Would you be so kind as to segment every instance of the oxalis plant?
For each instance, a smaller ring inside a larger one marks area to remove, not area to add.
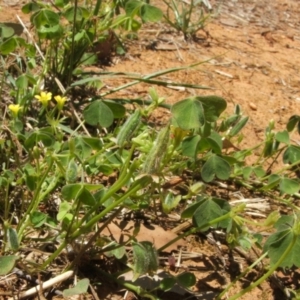
[[[44,61],[43,66],[43,76],[53,91],[57,86],[54,79],[59,81],[67,89],[71,88],[74,78],[82,77],[83,66],[94,65],[101,61],[102,63],[110,59],[112,52],[125,53],[125,49],[122,42],[122,34],[127,33],[138,32],[143,22],[158,22],[162,17],[162,13],[158,8],[147,3],[148,1],[137,0],[123,1],[106,1],[98,0],[94,2],[90,1],[81,4],[78,0],[72,1],[62,1],[58,0],[53,3],[38,2],[34,1],[24,5],[22,9],[23,13],[31,15],[30,20],[34,28],[36,36],[38,49],[42,52],[41,57]]]
[[[35,47],[5,28],[1,30],[2,76],[2,91],[7,91],[14,103],[7,103],[7,112],[1,121],[0,155],[2,168],[0,176],[1,212],[3,239],[1,246],[0,275],[7,275],[17,264],[32,274],[47,270],[67,256],[66,269],[75,270],[82,267],[82,261],[101,255],[119,262],[119,268],[115,273],[100,266],[94,266],[95,270],[107,278],[133,291],[142,297],[158,299],[157,290],[169,291],[176,283],[187,289],[196,284],[196,278],[191,272],[185,272],[162,280],[154,290],[145,290],[136,283],[138,278],[146,274],[154,275],[159,267],[159,254],[176,241],[198,232],[220,229],[226,233],[226,243],[232,248],[239,246],[248,251],[253,247],[259,250],[257,259],[217,296],[220,300],[239,279],[258,266],[265,257],[269,260],[258,279],[230,299],[236,299],[263,282],[278,268],[288,268],[300,265],[297,257],[299,242],[299,210],[293,201],[299,194],[298,168],[300,157],[300,147],[291,142],[290,134],[295,128],[299,129],[299,115],[292,116],[285,129],[276,133],[274,121],[265,129],[265,138],[260,144],[250,149],[241,150],[237,147],[243,138],[241,132],[248,120],[237,104],[232,115],[226,112],[226,101],[218,96],[198,96],[184,99],[171,106],[166,104],[154,87],[150,88],[148,99],[120,99],[110,98],[113,93],[142,82],[152,85],[171,85],[156,78],[184,68],[165,70],[141,77],[126,74],[130,82],[122,86],[101,93],[96,97],[89,99],[83,108],[78,108],[75,126],[69,126],[70,118],[67,113],[74,100],[72,95],[63,94],[52,83],[47,86],[47,73],[68,89],[88,84],[92,79],[81,77],[77,79],[75,70],[84,63],[83,56],[67,70],[61,64],[66,58],[68,47],[59,50],[51,36],[51,32],[59,29],[62,16],[71,24],[68,14],[77,19],[74,26],[79,26],[66,42],[72,48],[83,36],[87,38],[95,11],[102,11],[104,2],[98,1],[91,14],[85,17],[86,10],[68,6],[70,2],[57,4],[57,11],[43,4],[32,4],[23,9],[33,13],[32,20],[37,29],[41,50],[45,45],[56,46],[57,52],[45,51],[47,58],[41,76],[35,75]],[[125,208],[128,213],[152,210],[166,213],[181,208],[181,218],[192,220],[192,226],[173,240],[157,249],[151,242],[137,240],[139,225],[125,243],[103,236],[103,229]],[[289,208],[291,215],[281,215],[277,212],[271,213],[264,222],[257,223],[243,216],[247,204],[232,207],[226,200],[209,195],[205,190],[211,183],[229,181],[241,185],[249,189],[270,195],[279,203]],[[134,20],[133,15],[144,22],[148,11],[155,10],[149,3],[142,1],[114,1],[115,14],[127,20]],[[180,176],[187,171],[193,172],[184,192],[178,195],[165,187],[169,176],[176,175]],[[55,245],[39,264],[22,258],[21,253],[27,246],[34,247]],[[156,107],[164,107],[170,110],[171,118],[164,126],[153,128],[146,122]],[[26,51],[28,60],[23,60],[22,56],[16,56],[15,66],[18,71],[14,76],[5,70],[7,59],[19,49]],[[80,280],[74,290],[65,290],[65,295],[83,293],[87,291],[89,280]],[[269,230],[273,233],[265,241],[261,235],[248,229],[248,223],[256,228]],[[253,165],[247,166],[244,161],[254,150],[261,153]],[[120,278],[120,274],[132,269],[132,278],[128,282]],[[274,163],[280,159],[285,163],[281,169],[274,171]],[[205,87],[178,83],[171,84],[201,89]],[[109,184],[105,183],[104,178],[110,176],[114,180]],[[43,81],[48,89],[40,89]],[[59,23],[52,23],[50,16]],[[290,291],[298,298],[297,291]],[[106,18],[104,13],[101,23]],[[130,107],[123,105],[130,102]]]
[[[227,151],[226,143],[235,143],[240,139],[239,134],[248,119],[241,114],[240,107],[236,107],[233,115],[222,117],[226,107],[226,100],[216,96],[201,96],[184,99],[170,107],[172,118],[166,126],[156,129],[147,126],[147,115],[164,100],[151,88],[152,107],[137,105],[134,112],[127,116],[123,124],[114,128],[107,126],[106,135],[94,136],[82,133],[80,127],[75,130],[63,128],[60,115],[69,102],[59,94],[54,97],[56,105],[51,108],[52,93],[43,92],[35,97],[50,125],[27,133],[19,131],[13,126],[24,117],[21,106],[10,104],[10,139],[2,144],[2,151],[9,149],[10,154],[1,175],[1,193],[4,199],[2,208],[5,234],[0,261],[1,274],[7,274],[20,259],[18,252],[29,243],[42,244],[52,243],[58,247],[45,258],[43,263],[38,266],[31,262],[26,262],[28,268],[34,272],[48,269],[67,250],[76,254],[68,268],[80,267],[80,260],[92,249],[102,255],[111,256],[124,263],[124,272],[129,268],[134,272],[130,283],[117,278],[121,273],[111,274],[97,268],[105,276],[144,297],[158,299],[154,292],[145,290],[135,284],[136,279],[147,273],[154,275],[159,265],[158,260],[159,253],[177,240],[192,234],[215,228],[222,228],[226,232],[227,242],[231,247],[240,246],[248,251],[254,245],[262,249],[261,255],[239,278],[258,265],[263,258],[269,257],[270,264],[261,277],[230,299],[236,299],[265,280],[279,267],[298,266],[297,256],[299,235],[298,208],[294,206],[291,199],[298,194],[294,186],[299,183],[298,179],[287,177],[288,173],[295,172],[296,157],[282,170],[262,176],[253,166],[251,179],[243,161],[251,151]],[[130,211],[146,210],[153,207],[168,212],[191,198],[194,202],[183,210],[181,218],[192,220],[193,227],[157,250],[151,242],[136,240],[137,228],[128,241],[121,243],[100,234],[110,221],[124,208]],[[265,222],[259,224],[243,217],[245,203],[233,208],[226,200],[206,195],[205,186],[214,181],[236,180],[265,192],[279,190],[277,200],[293,209],[294,214],[282,216],[277,213],[271,213]],[[262,159],[267,157],[265,150],[272,134],[274,147],[269,156],[273,157],[277,151],[283,154],[283,159],[289,156],[290,151],[299,151],[298,146],[290,144],[282,135],[286,137],[298,123],[293,116],[284,133],[273,133],[272,122],[266,131],[266,139],[261,145]],[[193,182],[185,195],[175,195],[162,187],[166,182],[166,175],[179,175],[186,169],[200,173],[203,182]],[[177,283],[187,288],[196,283],[195,275],[188,272],[162,280],[158,288],[166,291]],[[247,223],[266,228],[273,228],[275,232],[264,242],[259,234],[249,233]],[[99,174],[109,175],[116,171],[115,181],[109,186],[96,181]],[[56,198],[58,209],[54,215],[42,210],[42,206],[49,206]],[[86,292],[88,281],[80,282],[76,293]],[[83,116],[90,121],[93,117],[87,107]],[[32,233],[49,233],[37,240]],[[219,296],[219,300],[232,287],[234,281]],[[161,208],[154,204],[153,199],[160,199]],[[274,175],[279,181],[273,182]],[[11,194],[12,187],[16,195]],[[27,153],[23,159],[22,153]],[[130,246],[131,254],[127,251]]]

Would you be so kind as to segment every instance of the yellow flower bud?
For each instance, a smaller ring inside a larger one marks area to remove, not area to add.
[[[43,92],[41,92],[40,95],[35,95],[35,98],[38,99],[39,103],[40,101],[44,107],[47,107],[48,103],[51,99],[52,97],[52,93],[48,92],[49,93]]]
[[[8,107],[12,114],[14,118],[17,118],[19,112],[22,108],[23,107],[18,104],[10,104],[9,107]]]
[[[58,110],[61,111],[64,105],[67,100],[67,99],[66,97],[62,97],[58,95],[53,98],[56,100],[57,104]]]

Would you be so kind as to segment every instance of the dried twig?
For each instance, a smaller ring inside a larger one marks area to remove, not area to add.
[[[45,60],[45,58],[39,47],[35,42],[34,39],[21,19],[17,14],[16,16],[21,25],[23,26],[24,30],[34,45],[40,55],[43,60],[44,62]]]
[[[234,77],[234,76],[230,74],[219,70],[215,70],[216,73],[225,77],[227,77],[231,79],[235,78]]]
[[[41,283],[34,287],[18,295],[18,299],[23,299],[33,295],[38,294],[41,289],[45,290],[54,285],[63,281],[74,275],[74,271],[71,270],[57,276],[56,277],[44,282],[45,283]],[[15,299],[12,297],[8,299],[11,300]]]

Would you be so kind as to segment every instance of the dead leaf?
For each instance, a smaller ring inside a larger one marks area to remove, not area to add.
[[[173,187],[183,182],[183,178],[179,176],[174,176],[171,178],[161,186],[164,189],[168,189]]]
[[[145,226],[144,224],[140,224],[140,228],[136,237],[137,241],[148,241],[153,243],[156,249],[158,249],[177,237],[177,235],[170,231],[166,231],[161,227],[153,224]],[[133,233],[137,226],[138,226],[136,222],[132,221],[126,222],[128,221],[119,221],[109,224],[102,232],[102,234],[114,238],[118,242],[126,242]],[[184,245],[184,240],[180,240],[163,250],[166,252],[171,252]]]
[[[228,149],[232,148],[238,151],[240,151],[240,149],[234,145],[231,141],[225,138],[224,140],[223,138],[222,144],[222,148],[224,149]]]

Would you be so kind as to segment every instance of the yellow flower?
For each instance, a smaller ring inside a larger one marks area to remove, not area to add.
[[[19,112],[22,108],[23,107],[18,104],[10,104],[9,107],[8,107],[12,114],[14,118],[17,118]]]
[[[39,103],[40,101],[44,107],[47,107],[48,103],[51,99],[52,97],[52,93],[41,92],[41,94],[39,95],[35,95],[35,98],[38,99]]]
[[[58,110],[61,111],[64,105],[67,100],[67,99],[66,97],[62,97],[58,95],[53,98],[56,100],[57,104]]]

